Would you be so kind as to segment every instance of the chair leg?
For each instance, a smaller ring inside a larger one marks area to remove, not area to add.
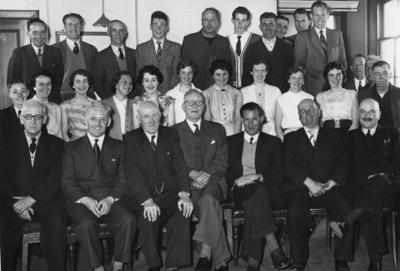
[[[22,239],[23,239],[22,248],[21,266],[21,271],[27,271],[28,269],[28,263],[29,257],[28,252],[29,244],[26,239],[25,234]]]
[[[236,265],[238,264],[239,252],[239,225],[233,225],[232,228],[232,234],[233,252],[233,264]]]
[[[392,211],[391,228],[392,234],[392,245],[393,257],[393,261],[396,271],[397,269],[397,261],[398,257],[397,244],[397,226],[398,212],[396,211]]]

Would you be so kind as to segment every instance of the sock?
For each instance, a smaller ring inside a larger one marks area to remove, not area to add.
[[[275,237],[274,233],[270,233],[265,236],[266,238],[267,245],[270,252],[274,251],[275,249],[279,249],[279,245]]]

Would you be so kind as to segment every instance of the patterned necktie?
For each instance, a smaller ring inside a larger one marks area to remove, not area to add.
[[[38,50],[37,57],[40,64],[40,66],[42,66],[43,58],[42,50],[40,47]]]
[[[161,41],[157,41],[158,48],[157,49],[156,55],[157,59],[157,62],[160,62],[161,58],[162,50],[161,45]]]
[[[79,47],[77,43],[78,42],[74,42],[73,54],[74,53],[76,56],[79,52]]]
[[[253,144],[254,138],[255,137],[251,137],[250,140],[250,144]]]
[[[95,142],[93,146],[93,150],[95,155],[96,163],[99,164],[100,160],[100,148],[98,144],[99,139],[95,139]]]
[[[308,130],[309,138],[310,142],[312,145],[313,147],[315,144],[315,142],[316,140],[312,131],[310,130]]]
[[[124,60],[124,55],[121,48],[118,48],[119,52],[119,58],[122,60]]]
[[[238,36],[237,38],[236,49],[236,53],[239,57],[241,54],[241,36]]]
[[[324,35],[323,36],[323,31],[321,30],[319,31],[320,35],[320,39],[322,47],[326,55],[327,55],[327,51],[328,47],[327,42]]]
[[[151,138],[151,143],[150,144],[153,151],[156,152],[156,147],[155,140],[156,136],[154,135],[152,135]]]
[[[197,136],[201,135],[200,134],[200,132],[198,124],[193,124],[193,125],[195,128],[194,134]]]
[[[31,140],[31,144],[29,145],[29,149],[32,154],[35,153],[36,147],[37,147],[36,142],[36,138],[32,137]]]

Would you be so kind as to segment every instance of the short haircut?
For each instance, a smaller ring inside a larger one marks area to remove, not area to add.
[[[379,110],[380,111],[381,111],[380,106],[378,101],[372,98],[366,98],[362,100],[361,100],[358,106],[358,108],[360,108],[362,104],[369,103],[371,103],[375,105]]]
[[[139,73],[137,79],[138,84],[140,84],[140,86],[143,82],[144,74],[147,73],[151,75],[155,75],[159,84],[162,84],[164,77],[160,70],[155,66],[153,65],[147,65],[145,66],[139,70]]]
[[[313,99],[309,98],[304,98],[306,99],[301,100],[297,106],[298,111],[302,105],[306,103],[309,103],[313,105],[313,107],[318,108],[316,109],[320,110],[320,107],[318,103]]]
[[[91,73],[85,69],[79,69],[74,71],[73,71],[69,79],[69,83],[70,87],[74,90],[73,85],[74,87],[74,82],[75,78],[77,75],[81,75],[87,78],[88,80],[89,86],[89,90],[93,85],[94,81],[93,77]]]
[[[377,62],[373,64],[372,69],[373,70],[377,67],[382,67],[386,65],[387,65],[390,70],[390,64],[387,62],[383,60],[380,60],[378,61]]]
[[[48,30],[47,26],[45,22],[39,18],[32,18],[28,20],[27,25],[27,30],[30,31],[30,27],[32,24],[39,23],[43,25],[44,25],[46,31]]]
[[[366,61],[366,59],[365,55],[361,54],[357,54],[352,58],[352,62],[350,63],[354,63],[354,62],[356,59],[357,58],[361,57],[365,59]]]
[[[127,29],[127,27],[125,23],[120,20],[116,19],[112,20],[111,20],[108,25],[107,27],[107,31],[110,32],[111,29],[111,25],[114,23],[118,23],[122,24],[126,31]]]
[[[82,16],[80,14],[74,13],[69,13],[65,15],[64,15],[62,19],[62,21],[64,25],[66,24],[66,20],[69,18],[75,18],[79,20],[81,25],[85,24],[84,23],[84,20]]]
[[[196,89],[189,89],[184,95],[184,99],[188,96],[192,94],[195,94],[201,96],[201,97],[204,103],[205,99],[205,97],[201,92]]]
[[[90,111],[96,110],[102,112],[106,112],[109,119],[111,111],[112,110],[110,106],[104,103],[103,101],[93,100],[88,103],[86,109],[86,117],[88,116]]]
[[[265,116],[265,114],[263,108],[261,106],[254,102],[248,102],[241,107],[240,112],[241,117],[243,118],[244,112],[247,111],[258,111],[259,116],[261,117]]]
[[[47,115],[47,108],[45,104],[37,100],[33,99],[30,99],[23,102],[21,110],[22,116],[26,108],[33,107],[37,107],[42,109],[42,113],[45,115]]]
[[[216,59],[211,63],[210,72],[211,76],[213,76],[215,71],[218,69],[226,71],[230,74],[228,75],[231,76],[232,72],[232,66],[230,63],[223,59]]]
[[[301,72],[304,78],[305,74],[306,76],[306,71],[302,66],[298,65],[295,65],[291,67],[288,70],[288,79],[289,79],[291,75],[297,73],[297,72]]]
[[[279,14],[276,16],[276,20],[280,19],[283,20],[285,20],[289,25],[289,20],[286,16]]]
[[[204,10],[202,13],[202,17],[203,17],[205,13],[211,11],[215,13],[219,22],[221,21],[221,15],[220,11],[213,7],[209,7],[205,9]]]
[[[366,57],[366,61],[372,60],[379,61],[381,60],[380,56],[374,55],[369,55]]]
[[[130,72],[126,71],[120,71],[115,74],[112,79],[110,88],[111,92],[115,94],[116,92],[116,87],[121,78],[125,75],[131,77],[132,81],[132,87],[134,84],[133,77]]]
[[[314,8],[324,8],[326,9],[328,14],[330,13],[330,11],[329,7],[325,2],[318,0],[319,1],[315,1],[312,5],[310,11],[311,9],[311,13],[312,13]]]
[[[192,62],[187,63],[183,62],[179,62],[176,67],[176,72],[179,76],[179,74],[181,70],[187,68],[185,67],[190,67],[192,68],[193,76],[194,77],[197,73],[197,66]]]
[[[252,64],[250,68],[251,68],[250,71],[251,72],[253,70],[254,66],[261,64],[264,64],[266,67],[267,72],[269,72],[270,68],[270,67],[267,62],[265,58],[259,58],[255,60]]]
[[[338,69],[336,70],[341,70],[343,78],[343,82],[347,81],[346,80],[345,75],[346,75],[346,71],[342,62],[339,62],[336,61],[328,63],[324,69],[323,75],[326,80],[328,81],[328,74],[331,70]]]
[[[150,23],[152,24],[154,19],[160,19],[165,20],[166,24],[169,25],[169,18],[166,13],[165,13],[161,11],[156,11],[152,13],[151,17],[151,21]]]
[[[247,20],[250,20],[251,18],[251,14],[249,10],[246,7],[240,6],[236,8],[235,8],[233,12],[232,13],[232,19],[235,19],[236,14],[242,14],[247,15]]]
[[[160,117],[162,116],[160,115],[162,115],[160,110],[159,105],[152,101],[148,100],[146,101],[144,101],[139,104],[138,109],[138,113],[139,117],[141,116],[143,108],[148,107],[152,107],[150,108],[156,109]]]
[[[53,82],[53,76],[49,71],[45,70],[41,70],[37,72],[36,72],[32,75],[31,82],[31,86],[32,90],[33,88],[36,84],[36,79],[41,76],[44,76],[50,78],[50,79],[53,84],[54,80]]]
[[[267,19],[271,18],[275,20],[276,22],[277,17],[275,13],[271,12],[265,12],[261,14],[260,17],[260,22],[263,19]]]
[[[21,80],[17,79],[19,80],[10,81],[12,82],[7,83],[7,87],[9,91],[13,86],[17,84],[22,84],[26,86],[24,87],[27,87],[25,83]]]
[[[311,16],[309,12],[303,8],[297,8],[295,11],[293,16],[294,16],[295,19],[296,14],[303,14],[307,15],[309,21],[310,19],[311,21]]]

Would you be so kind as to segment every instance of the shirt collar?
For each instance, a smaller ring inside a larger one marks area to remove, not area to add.
[[[156,52],[158,48],[158,43],[156,42],[161,42],[161,49],[163,49],[163,45],[164,45],[165,38],[164,38],[161,40],[157,40],[153,38],[152,39]]]
[[[317,128],[312,129],[305,127],[303,127],[305,131],[307,136],[309,136],[309,132],[310,130],[313,134],[314,138],[317,138],[318,136],[319,130],[319,126],[315,127]]]
[[[374,135],[376,131],[377,127],[376,125],[374,128],[367,129],[363,127],[361,129],[363,134],[366,135],[368,132],[369,129],[371,135]]]
[[[22,110],[18,108],[13,105],[13,107],[18,118],[18,111],[21,111],[22,113]]]
[[[360,81],[361,81],[361,84],[364,88],[365,84],[366,86],[367,80],[365,76],[362,80],[359,80],[358,79],[354,77],[355,85],[355,86],[357,89]]]
[[[119,48],[121,48],[124,55],[125,57],[126,53],[125,55],[125,49],[123,44],[121,47],[114,46],[116,45],[111,44],[111,47],[113,51],[116,56],[119,56]]]
[[[249,143],[250,143],[250,139],[253,138],[253,142],[252,142],[253,144],[257,142],[260,134],[260,132],[259,132],[255,135],[252,136],[250,135],[245,131],[244,134],[244,139]]]
[[[264,36],[262,39],[265,44],[275,44],[277,37],[276,39],[276,35],[274,38],[270,39],[269,40],[264,38]]]
[[[68,38],[66,38],[66,42],[68,46],[72,51],[75,45],[75,42],[76,42],[80,50],[81,43],[80,45],[80,41],[79,39],[75,41],[73,41]]]
[[[194,124],[197,124],[200,131],[201,127],[201,120],[200,118],[197,122],[193,122],[187,119],[186,120],[186,121],[188,125],[192,131],[194,134],[194,132],[196,128],[195,129]]]
[[[247,41],[247,39],[250,34],[250,32],[246,31],[244,32],[239,36],[241,36],[241,41],[244,42],[242,41]],[[239,34],[234,33],[230,36],[233,38],[235,39],[233,40],[237,40],[237,38],[239,35]]]
[[[320,31],[322,30],[323,32],[324,37],[326,38],[327,37],[326,28],[327,30],[326,26],[324,29],[318,29],[319,28],[314,27],[315,30],[319,38],[320,34]]]
[[[39,139],[41,135],[41,132],[35,137],[28,136],[25,131],[25,136],[28,143],[28,147],[32,142],[32,138],[36,138],[36,145],[38,145]]]
[[[158,131],[154,134],[150,134],[146,132],[144,132],[149,141],[150,144],[152,136],[156,136],[155,137],[154,141],[157,146],[158,136]]]
[[[43,45],[40,47],[36,47],[35,45],[31,44],[31,45],[33,48],[37,56],[38,52],[38,50],[41,49],[41,52],[43,55],[44,51],[44,45]]]
[[[95,137],[88,133],[87,134],[87,135],[91,144],[92,147],[92,149],[95,143],[95,139],[98,139],[99,141],[97,143],[101,151],[102,147],[105,137],[104,133],[103,135],[99,137]]]
[[[127,106],[127,103],[128,99],[126,96],[125,99],[122,101],[118,100],[115,95],[113,97],[114,101],[116,104],[117,105],[121,105],[125,107]]]

